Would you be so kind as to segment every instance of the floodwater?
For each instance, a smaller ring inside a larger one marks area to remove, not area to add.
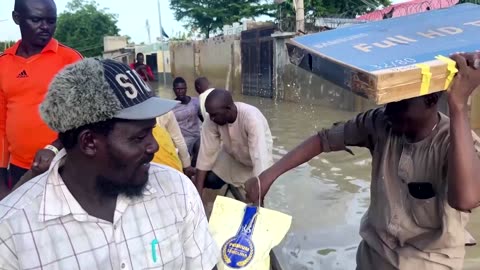
[[[275,250],[284,269],[301,270],[323,269],[327,270],[346,269],[355,269],[355,256],[357,247],[361,239],[358,233],[360,221],[369,204],[369,194],[371,159],[369,152],[360,148],[353,148],[354,157],[347,153],[336,153],[322,154],[309,162],[287,173],[276,181],[266,198],[266,207],[292,215],[292,227],[283,242]],[[277,101],[240,95],[235,97],[236,101],[241,101],[258,107],[268,119],[274,140],[274,158],[277,160],[305,139],[323,128],[328,128],[332,123],[353,117],[356,113],[337,110],[319,106]],[[469,270],[480,269],[480,247],[468,247],[465,268]],[[480,214],[474,210],[468,230],[480,241]],[[173,94],[169,90],[160,92],[161,96],[170,98]]]

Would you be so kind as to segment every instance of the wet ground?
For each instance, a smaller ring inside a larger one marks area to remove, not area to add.
[[[267,196],[266,206],[289,214],[293,216],[293,222],[289,233],[281,245],[276,250],[284,269],[300,270],[321,269],[329,270],[338,269],[355,269],[355,259],[356,249],[360,239],[358,233],[360,220],[369,203],[369,192],[371,159],[369,152],[359,148],[353,148],[355,156],[344,153],[334,153],[321,155],[304,165],[284,175],[276,182]],[[322,128],[327,128],[334,122],[351,118],[355,113],[329,109],[315,105],[306,105],[238,95],[235,100],[251,104],[259,108],[268,119],[274,140],[274,158],[278,159],[306,138]],[[467,248],[467,257],[464,269],[480,269],[480,247]],[[480,214],[474,210],[469,226],[469,231],[480,241]],[[171,91],[161,91],[162,97],[171,97]]]

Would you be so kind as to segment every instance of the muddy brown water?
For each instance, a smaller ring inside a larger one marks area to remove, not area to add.
[[[292,215],[293,219],[291,228],[284,240],[275,250],[284,269],[301,270],[310,270],[317,269],[334,270],[355,269],[355,256],[357,247],[361,239],[358,232],[361,217],[367,209],[369,202],[371,159],[369,152],[360,148],[353,148],[354,157],[347,153],[332,153],[320,155],[309,162],[287,173],[276,181],[266,198],[266,207]],[[258,107],[269,121],[274,141],[274,157],[276,161],[307,137],[337,121],[351,119],[357,112],[348,112],[315,105],[293,103],[261,98],[238,95],[235,99]],[[464,270],[480,269],[480,247],[467,247],[467,254]],[[480,241],[480,215],[478,209],[472,213],[468,229],[476,239]],[[168,98],[172,97],[171,90],[160,90],[160,96]]]

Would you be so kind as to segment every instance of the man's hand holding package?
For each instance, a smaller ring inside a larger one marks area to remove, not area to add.
[[[456,54],[451,57],[457,64],[458,72],[450,88],[452,91],[449,92],[449,105],[460,106],[466,106],[469,98],[472,94],[475,89],[480,85],[480,52],[475,52],[477,53]]]
[[[245,187],[247,202],[250,202],[256,205],[263,205],[265,197],[274,181],[274,180],[270,179],[262,174],[258,177],[254,177],[250,179],[245,183]],[[260,184],[259,186],[259,182],[260,180]]]

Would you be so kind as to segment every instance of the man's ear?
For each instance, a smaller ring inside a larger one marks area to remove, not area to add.
[[[78,138],[78,145],[80,149],[81,152],[90,157],[94,157],[96,155],[98,147],[98,142],[99,142],[97,137],[98,135],[94,133],[90,130],[86,129],[79,134],[77,140]]]
[[[440,94],[434,93],[432,94],[427,95],[424,97],[424,101],[427,107],[430,108],[438,103],[440,98]]]
[[[20,14],[16,11],[12,11],[12,18],[14,21],[16,25],[20,25]]]

